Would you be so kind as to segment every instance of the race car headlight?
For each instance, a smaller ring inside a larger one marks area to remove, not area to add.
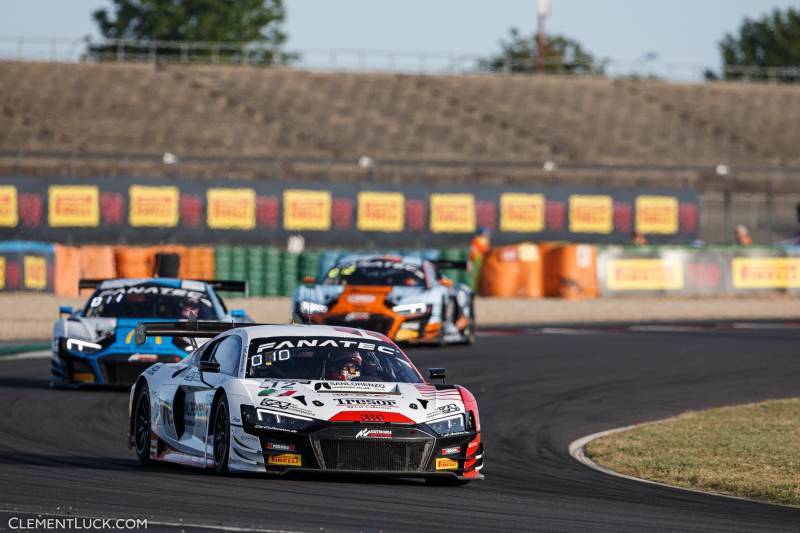
[[[442,436],[454,433],[465,432],[465,421],[463,415],[457,415],[439,421],[428,423],[429,427]]]
[[[257,410],[258,426],[267,426],[296,431],[300,431],[313,424],[313,419],[291,416],[260,410]]]
[[[80,339],[68,338],[66,341],[66,348],[71,351],[73,351],[90,354],[98,351],[102,349],[102,345],[100,344]]]
[[[425,303],[411,303],[409,304],[404,304],[396,305],[392,307],[392,311],[398,314],[405,315],[411,315],[422,314],[426,312],[428,307]]]
[[[304,314],[306,315],[326,313],[328,310],[328,306],[321,304],[313,302],[305,301],[301,301],[298,306],[298,310],[300,314]]]

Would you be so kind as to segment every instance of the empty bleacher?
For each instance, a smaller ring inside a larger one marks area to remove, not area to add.
[[[0,151],[60,150],[74,152],[172,153],[211,156],[264,155],[290,157],[356,158],[366,154],[378,159],[427,160],[491,160],[658,165],[788,165],[800,163],[800,88],[742,84],[675,85],[662,82],[545,76],[450,76],[315,72],[230,66],[164,66],[125,64],[63,64],[0,62]]]

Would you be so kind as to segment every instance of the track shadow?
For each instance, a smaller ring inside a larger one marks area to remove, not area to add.
[[[143,466],[134,458],[107,458],[95,456],[36,453],[13,450],[0,450],[0,465],[21,465],[34,466],[87,468],[101,470],[131,470]]]

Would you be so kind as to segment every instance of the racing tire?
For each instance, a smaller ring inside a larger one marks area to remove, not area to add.
[[[474,302],[471,298],[469,306],[470,316],[469,323],[463,332],[464,340],[462,344],[467,345],[471,345],[475,344],[476,338],[476,326],[474,310]]]
[[[135,407],[134,413],[133,442],[138,460],[143,464],[149,464],[153,462],[150,456],[150,445],[152,433],[151,424],[152,423],[148,385],[144,384],[139,390],[134,403]]]
[[[229,408],[226,396],[222,395],[219,399],[214,410],[213,429],[213,445],[215,465],[215,471],[219,474],[227,474],[231,471],[229,469],[230,447],[230,421]]]

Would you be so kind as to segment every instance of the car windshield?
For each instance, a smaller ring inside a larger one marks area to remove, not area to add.
[[[154,284],[137,284],[137,285],[103,289],[98,289],[88,301],[84,310],[84,316],[89,317],[124,318],[170,318],[175,319],[188,318],[191,312],[199,319],[204,320],[217,319],[213,306],[207,294],[203,292],[174,287],[170,287]]]
[[[425,287],[425,276],[420,267],[399,261],[383,260],[362,260],[337,265],[328,271],[323,281],[323,285],[346,285],[390,286]]]
[[[401,350],[392,343],[349,337],[271,337],[251,340],[248,354],[247,377],[256,378],[349,381],[382,382],[423,383],[423,378]]]

